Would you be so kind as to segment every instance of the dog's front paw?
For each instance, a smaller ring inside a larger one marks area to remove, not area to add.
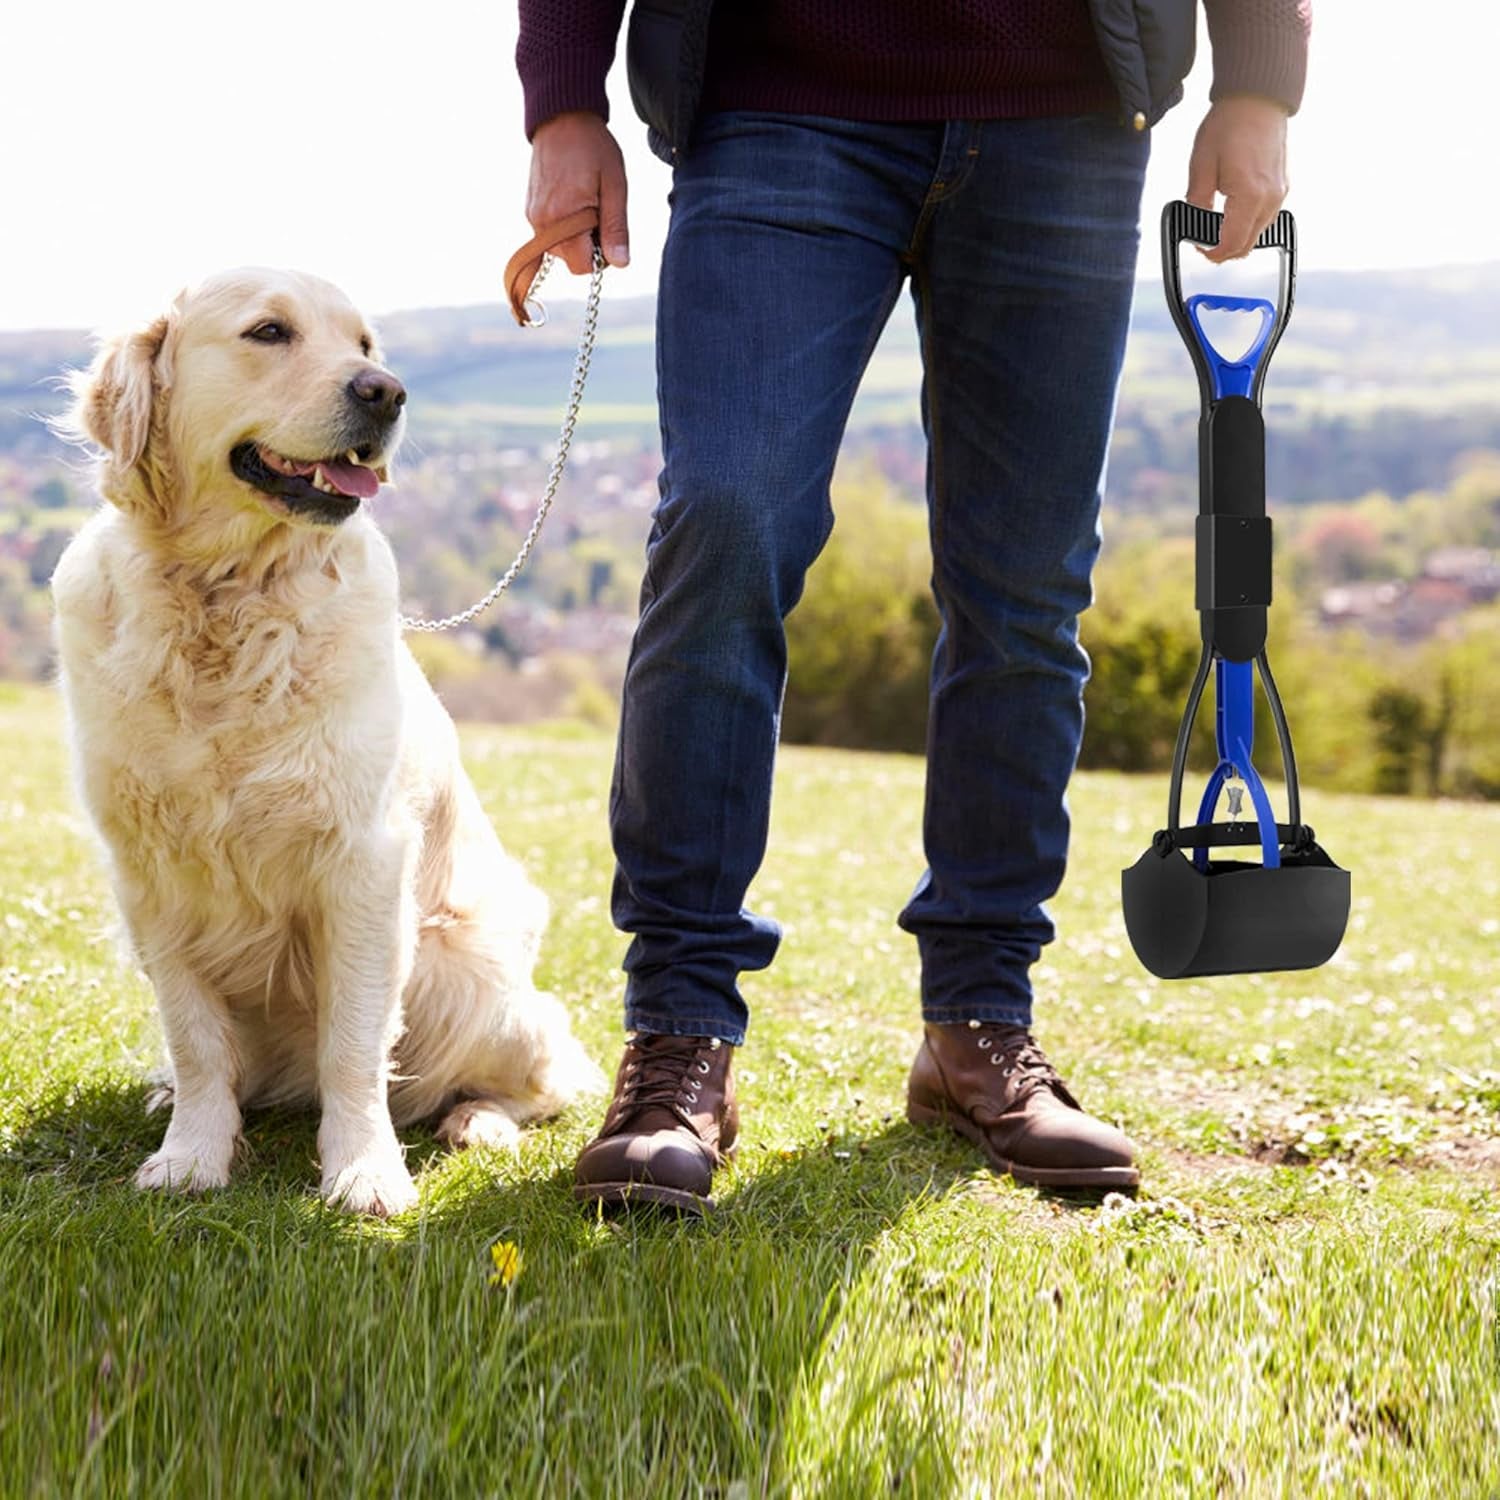
[[[416,1206],[418,1199],[417,1190],[397,1146],[362,1155],[340,1166],[325,1169],[321,1189],[323,1197],[333,1206],[352,1212],[385,1218],[404,1212]]]
[[[135,1185],[141,1190],[167,1190],[189,1192],[199,1192],[224,1186],[228,1183],[233,1152],[233,1141],[226,1147],[189,1149],[167,1145],[147,1159],[135,1175]]]

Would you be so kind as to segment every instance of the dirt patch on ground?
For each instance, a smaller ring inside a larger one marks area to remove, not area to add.
[[[1440,1168],[1479,1175],[1500,1181],[1500,1137],[1477,1137],[1469,1135],[1454,1135],[1429,1143],[1415,1158],[1415,1165]]]
[[[1393,1158],[1354,1156],[1312,1156],[1285,1142],[1262,1140],[1240,1155],[1221,1153],[1197,1153],[1158,1145],[1153,1150],[1174,1168],[1198,1178],[1249,1171],[1267,1172],[1278,1166],[1313,1168],[1339,1161],[1379,1169],[1439,1169],[1482,1176],[1500,1181],[1500,1138],[1477,1137],[1455,1132],[1430,1139],[1410,1155]]]
[[[1460,1107],[1465,1102],[1380,1094],[1336,1102],[1281,1092],[1262,1078],[1248,1078],[1233,1086],[1221,1074],[1163,1072],[1154,1081],[1154,1092],[1170,1117],[1160,1122],[1171,1134],[1196,1134],[1192,1121],[1208,1118],[1210,1132],[1219,1138],[1199,1151],[1158,1146],[1158,1151],[1196,1176],[1237,1165],[1314,1167],[1330,1159],[1363,1167],[1423,1166],[1493,1177],[1500,1176],[1500,1137],[1473,1133],[1474,1109]]]
[[[1171,1168],[1194,1177],[1210,1177],[1251,1172],[1264,1173],[1274,1164],[1254,1155],[1196,1152],[1158,1145],[1152,1148],[1154,1154],[1164,1159]]]

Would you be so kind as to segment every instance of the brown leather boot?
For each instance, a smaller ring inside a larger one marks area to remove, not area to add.
[[[733,1152],[738,1123],[731,1064],[734,1047],[715,1038],[636,1034],[629,1039],[615,1079],[614,1093],[598,1136],[582,1150],[575,1169],[575,1198],[616,1207],[649,1202],[700,1214],[714,1207],[710,1194],[711,1175]]]
[[[975,1142],[995,1169],[1021,1182],[1056,1188],[1132,1189],[1139,1183],[1132,1144],[1122,1132],[1084,1112],[1025,1027],[972,1021],[965,1024],[928,1024],[908,1083],[908,1119],[915,1124],[940,1123]]]

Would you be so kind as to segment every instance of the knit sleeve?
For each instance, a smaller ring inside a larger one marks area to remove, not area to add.
[[[529,141],[542,123],[558,114],[576,110],[593,111],[607,120],[610,111],[604,83],[613,59],[626,0],[519,0],[519,33],[516,50],[516,64],[523,88],[525,133]]]
[[[1257,94],[1276,99],[1294,114],[1301,103],[1305,81],[1312,0],[1205,0],[1214,65],[1213,100],[1235,92]]]

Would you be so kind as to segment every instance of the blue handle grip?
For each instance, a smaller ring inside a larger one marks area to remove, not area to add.
[[[1227,395],[1252,396],[1258,367],[1268,350],[1277,321],[1277,308],[1266,299],[1214,294],[1199,294],[1188,298],[1185,305],[1192,328],[1209,367],[1213,384],[1212,399],[1217,400]],[[1250,348],[1237,360],[1229,360],[1215,347],[1203,327],[1199,316],[1200,310],[1260,314],[1260,328]]]

